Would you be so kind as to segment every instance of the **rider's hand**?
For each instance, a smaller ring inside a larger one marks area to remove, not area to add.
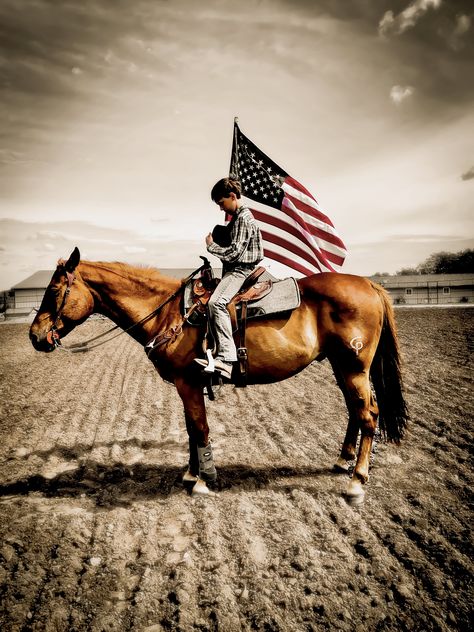
[[[211,233],[210,233],[206,236],[205,240],[206,242],[206,246],[208,246],[212,244],[213,242],[214,241]]]

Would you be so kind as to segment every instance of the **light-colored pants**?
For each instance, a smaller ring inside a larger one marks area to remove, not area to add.
[[[229,363],[237,361],[236,347],[233,339],[231,319],[226,306],[239,290],[245,279],[252,271],[254,267],[250,268],[240,268],[227,272],[220,281],[213,293],[208,303],[209,311],[214,333],[217,340],[217,357],[222,360]]]

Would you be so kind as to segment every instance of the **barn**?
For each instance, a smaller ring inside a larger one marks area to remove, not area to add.
[[[7,294],[6,305],[7,308],[5,314],[6,318],[22,318],[30,316],[35,308],[39,307],[46,288],[51,278],[53,271],[49,270],[39,270],[24,280],[12,287]]]
[[[372,280],[382,285],[390,294],[395,305],[432,305],[455,304],[465,304],[474,302],[474,273],[464,273],[462,274],[436,274],[402,275],[376,275],[371,277]]]

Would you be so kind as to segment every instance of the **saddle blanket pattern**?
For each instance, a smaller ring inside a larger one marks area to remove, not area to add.
[[[296,280],[292,277],[281,280],[277,280],[266,271],[259,280],[272,279],[272,289],[270,293],[260,299],[248,302],[248,308],[247,319],[265,316],[269,315],[293,310],[300,305],[300,292]],[[185,287],[184,297],[183,314],[192,306],[192,282]],[[240,310],[240,305],[237,305],[237,309]],[[192,317],[190,322],[193,323]]]

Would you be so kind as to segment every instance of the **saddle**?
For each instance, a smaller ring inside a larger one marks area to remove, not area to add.
[[[237,355],[239,364],[236,382],[238,386],[246,386],[247,382],[248,360],[248,354],[245,342],[247,319],[276,313],[290,312],[300,305],[299,290],[295,280],[290,278],[279,281],[271,277],[264,267],[260,266],[247,276],[238,292],[231,300],[228,305],[228,310],[230,314],[234,333],[237,333]],[[211,266],[204,264],[201,276],[191,281],[185,291],[183,308],[186,314],[193,313],[186,320],[190,325],[206,326],[206,332],[203,345],[206,354],[208,337],[210,333],[207,304],[219,282],[220,278],[215,278]],[[263,279],[264,274],[267,278]]]
[[[257,281],[267,270],[263,267],[258,267],[249,275],[245,279],[239,291],[231,300],[229,304],[235,307],[240,303],[259,300],[271,292],[272,288],[272,280]],[[195,303],[199,301],[198,311],[203,312],[203,308],[208,302],[218,284],[221,279],[203,274],[202,276],[194,280],[192,286],[192,302]]]

